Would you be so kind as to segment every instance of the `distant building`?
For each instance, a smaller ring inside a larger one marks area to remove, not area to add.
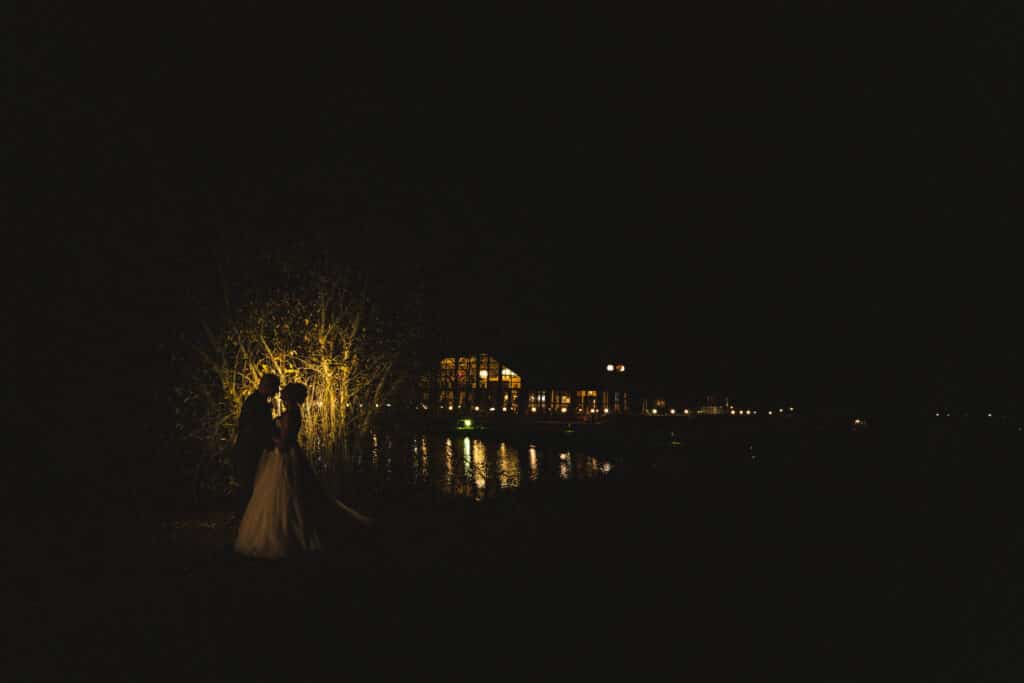
[[[697,408],[697,415],[722,415],[729,414],[732,407],[729,401],[728,397],[722,397],[714,395],[710,395],[705,398],[704,404]]]
[[[422,403],[431,411],[492,412],[579,417],[629,413],[629,395],[625,382],[626,365],[619,363],[609,363],[599,368],[571,368],[564,364],[552,366],[548,363],[515,362],[514,369],[494,356],[486,353],[454,355],[440,359],[435,371],[422,380]]]

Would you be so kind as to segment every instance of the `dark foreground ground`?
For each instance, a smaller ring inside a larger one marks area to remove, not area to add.
[[[607,479],[540,486],[478,504],[396,492],[384,499],[358,501],[378,518],[371,532],[351,531],[328,552],[276,563],[241,559],[228,550],[234,529],[216,504],[127,519],[117,505],[65,506],[21,528],[8,549],[10,578],[2,587],[9,636],[4,645],[4,680],[304,681],[401,674],[422,677],[559,676],[598,673],[649,679],[669,673],[698,680],[921,681],[1024,681],[1024,510],[1020,439],[1015,429],[989,435],[952,430],[915,434],[877,432],[824,439],[802,449],[757,447],[748,459],[664,454],[645,464],[623,466]]]

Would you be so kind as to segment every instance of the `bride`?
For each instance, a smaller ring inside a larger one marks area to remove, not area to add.
[[[300,408],[308,393],[304,384],[290,383],[280,393],[287,410],[275,420],[277,431],[273,448],[265,451],[259,461],[252,495],[243,515],[234,547],[237,553],[255,558],[280,559],[300,552],[321,550],[323,545],[322,535],[327,532],[330,519],[341,513],[366,526],[372,521],[330,497],[321,486],[298,443],[298,435],[301,424]]]

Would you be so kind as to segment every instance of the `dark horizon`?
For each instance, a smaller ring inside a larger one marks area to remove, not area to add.
[[[42,259],[28,245],[42,242],[55,301],[41,312],[46,325],[124,345],[123,359],[154,349],[144,340],[195,333],[224,307],[222,282],[240,282],[271,260],[329,257],[422,295],[440,345],[556,349],[565,354],[622,355],[691,392],[711,391],[865,407],[1019,407],[1021,334],[1014,323],[1016,257],[1002,237],[1021,217],[1018,197],[1019,107],[1010,9],[972,10],[931,4],[881,18],[864,9],[797,4],[755,10],[743,21],[708,10],[659,18],[578,17],[441,19],[367,36],[341,21],[246,32],[230,14],[166,16],[144,31],[129,17],[27,15],[24,27],[47,30],[48,41],[19,44],[17,87],[27,134],[20,139],[30,177],[46,178],[21,191],[37,222],[20,262]]]

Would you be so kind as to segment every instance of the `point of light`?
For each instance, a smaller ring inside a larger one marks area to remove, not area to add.
[[[625,372],[625,365],[620,364],[616,366],[617,371],[621,373]]]
[[[537,412],[537,408],[535,407],[531,407],[530,411],[534,413]]]
[[[652,409],[651,413],[655,415],[657,415],[658,411],[656,408],[654,409]]]
[[[488,371],[486,370],[480,370],[478,375],[482,378],[487,378],[488,376]]]
[[[688,410],[690,409],[684,409],[683,411],[684,415],[688,415],[690,411]]]
[[[611,372],[613,372],[615,370],[615,366],[613,364],[610,364],[606,365],[606,371]]]
[[[479,406],[474,406],[473,409],[475,411],[479,411]]]
[[[563,407],[562,406],[561,411],[562,413],[566,413],[567,412],[567,408]]]
[[[670,409],[669,413],[673,415],[677,412],[676,411],[675,409]]]

